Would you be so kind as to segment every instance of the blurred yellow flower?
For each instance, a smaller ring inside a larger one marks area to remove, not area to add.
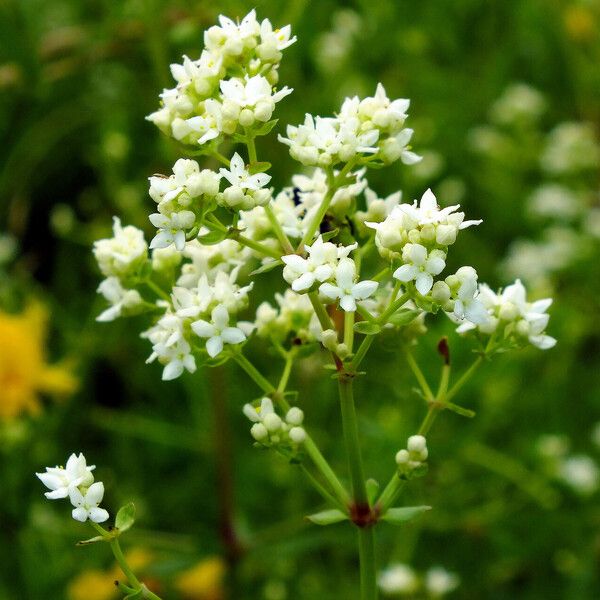
[[[115,580],[125,581],[125,576],[118,565],[116,563],[112,568],[104,571],[94,569],[85,571],[78,575],[69,585],[67,591],[67,596],[68,600],[111,600],[121,597],[115,585]],[[140,572],[152,562],[154,556],[150,552],[142,548],[132,548],[125,556],[128,564],[136,575],[140,575]]]
[[[70,370],[64,366],[48,364],[46,360],[46,350],[45,346],[48,329],[48,310],[38,302],[33,302],[20,314],[11,314],[0,311],[0,420],[12,419],[24,413],[34,414],[40,410],[39,394],[66,395],[73,393],[77,386],[77,380]]]
[[[578,41],[586,41],[598,35],[598,26],[596,18],[594,14],[588,7],[581,5],[574,5],[567,8],[564,14],[564,21],[566,29],[570,37]]]
[[[70,584],[67,591],[67,596],[69,600],[112,600],[118,597],[118,592],[114,582],[115,580],[111,572],[96,570],[88,570],[77,576]]]
[[[226,568],[225,562],[219,557],[211,557],[204,559],[188,570],[180,574],[175,581],[175,588],[188,600],[221,600],[225,597],[224,593],[223,580],[225,574]]]

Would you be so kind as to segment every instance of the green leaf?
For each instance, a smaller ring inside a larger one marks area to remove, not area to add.
[[[86,540],[78,541],[75,546],[83,546],[88,545],[99,542],[108,542],[111,540],[107,537],[103,536],[97,536]]]
[[[332,230],[324,233],[323,233],[321,237],[324,242],[332,239],[337,236],[339,232],[339,228],[336,228]]]
[[[464,408],[451,402],[447,402],[443,404],[444,408],[445,408],[460,415],[468,418],[472,418],[476,415],[475,411],[468,409]]]
[[[366,485],[367,495],[369,502],[369,504],[373,505],[378,495],[380,487],[379,482],[376,480],[371,478],[366,481]]]
[[[227,238],[228,232],[224,231],[213,230],[208,233],[200,236],[197,238],[200,243],[204,245],[214,245],[222,241]]]
[[[340,522],[349,519],[348,515],[344,513],[338,509],[330,509],[309,516],[306,518],[315,524],[323,526],[332,524]]]
[[[277,123],[279,119],[274,119],[265,123],[261,126],[257,128],[253,128],[252,133],[256,136],[262,136],[266,135],[271,132],[271,131]]]
[[[121,533],[126,531],[131,528],[135,521],[135,508],[134,503],[130,502],[119,509],[119,510],[116,516],[115,525],[116,527]]]
[[[259,173],[263,173],[269,170],[272,166],[271,162],[261,161],[257,162],[254,162],[249,165],[248,170],[251,175],[257,174]]]
[[[390,508],[382,517],[382,519],[393,524],[400,524],[410,520],[419,515],[427,511],[431,510],[431,506],[417,506],[413,507],[408,507]]]
[[[368,335],[374,335],[378,334],[381,330],[381,326],[377,323],[366,321],[360,321],[354,324],[354,331],[361,334]]]
[[[389,322],[396,326],[401,326],[406,325],[413,321],[420,313],[421,311],[416,310],[412,309],[400,309],[397,311],[388,318],[388,322]]]
[[[272,260],[263,265],[249,274],[252,276],[264,273],[269,272],[282,264],[281,260]]]

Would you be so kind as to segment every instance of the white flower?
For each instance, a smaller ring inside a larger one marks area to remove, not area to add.
[[[292,89],[286,87],[273,94],[272,86],[265,77],[257,75],[252,77],[247,77],[243,80],[236,78],[221,81],[220,86],[223,98],[223,112],[226,117],[238,120],[242,126],[249,127],[253,125],[255,120],[265,122],[270,119],[275,108],[275,104],[291,93]]]
[[[180,376],[185,369],[192,374],[196,369],[195,357],[191,354],[191,348],[185,336],[183,319],[174,314],[168,312],[151,328],[140,336],[149,339],[153,346],[153,352],[145,363],[150,363],[157,359],[164,367],[162,377],[165,381],[174,379]]]
[[[143,301],[138,291],[123,288],[117,277],[109,277],[102,281],[97,290],[112,305],[100,314],[95,321],[104,322],[112,321],[121,316],[125,313],[141,305]]]
[[[302,443],[306,438],[306,432],[301,426],[304,419],[304,412],[296,407],[290,408],[286,415],[285,420],[276,414],[271,398],[266,397],[262,399],[259,408],[249,404],[244,405],[243,412],[253,424],[251,428],[251,435],[258,442],[264,445],[296,445]]]
[[[220,173],[231,185],[244,190],[258,190],[266,185],[270,181],[271,177],[264,173],[258,173],[254,175],[250,175],[246,169],[243,160],[239,154],[235,153],[232,158],[230,164],[230,171],[221,167]]]
[[[454,314],[457,319],[466,319],[475,324],[484,324],[488,322],[489,318],[488,312],[482,302],[477,298],[478,294],[477,275],[476,271],[472,267],[466,266],[461,268],[454,274],[445,279],[452,292],[454,300]]]
[[[519,279],[515,283],[496,293],[485,284],[479,284],[477,300],[486,311],[487,319],[476,322],[470,319],[458,327],[457,332],[463,333],[476,329],[485,334],[489,335],[497,331],[505,332],[499,338],[515,338],[517,342],[524,340],[541,349],[550,349],[556,344],[556,340],[544,333],[550,317],[546,312],[552,303],[552,299],[548,298],[529,303],[526,298],[526,290]],[[472,280],[467,284],[472,287]]]
[[[347,312],[353,312],[357,310],[356,301],[365,299],[369,297],[376,291],[378,284],[376,281],[366,280],[355,283],[356,275],[356,266],[353,260],[349,258],[342,258],[339,263],[335,271],[336,285],[327,282],[322,284],[319,288],[320,293],[330,300],[340,299],[340,307]]]
[[[144,239],[143,232],[138,228],[131,226],[122,227],[119,218],[113,217],[113,238],[97,240],[94,244],[94,254],[100,269],[104,276],[126,277],[133,274],[146,260],[148,247]]]
[[[404,264],[394,271],[393,277],[403,282],[415,281],[416,288],[421,295],[426,295],[431,289],[433,285],[433,276],[438,275],[445,267],[445,260],[446,256],[444,252],[440,250],[433,250],[428,253],[427,249],[420,244],[409,244],[404,245],[402,256]]]
[[[304,246],[309,255],[307,259],[295,254],[283,256],[282,259],[285,264],[283,275],[284,279],[291,285],[294,292],[304,292],[308,290],[317,282],[323,282],[332,277],[335,267],[340,259],[348,256],[351,251],[356,248],[357,244],[345,247],[339,247],[330,242],[324,242],[320,235],[311,246]]]
[[[45,493],[46,498],[51,499],[60,499],[68,497],[70,489],[80,486],[88,487],[95,481],[91,472],[95,469],[94,465],[88,466],[82,452],[78,455],[72,453],[68,460],[65,468],[61,467],[46,467],[46,473],[36,473],[36,475],[50,491]]]
[[[427,590],[434,598],[438,598],[451,592],[459,586],[460,580],[456,574],[448,571],[445,568],[438,566],[429,569],[425,575],[425,586]]]
[[[378,585],[385,594],[413,594],[418,590],[419,582],[416,574],[412,568],[407,565],[398,563],[391,565],[381,572],[378,577]]]
[[[199,320],[192,323],[191,327],[195,334],[203,338],[207,338],[206,347],[208,354],[213,358],[217,356],[223,349],[224,344],[238,344],[243,342],[246,338],[245,333],[238,327],[229,326],[229,314],[224,305],[220,304],[212,310],[211,317],[212,323],[203,320]]]
[[[154,213],[150,215],[149,219],[154,226],[158,228],[158,232],[151,242],[150,248],[167,248],[173,244],[179,252],[183,251],[185,247],[186,237],[186,231],[191,230],[194,225],[196,217],[192,211],[184,210],[179,212],[175,212],[169,217],[160,213]]]
[[[101,523],[105,521],[109,518],[109,513],[104,509],[98,507],[103,498],[104,492],[104,486],[102,482],[97,482],[92,484],[89,488],[82,493],[77,487],[71,488],[69,492],[69,496],[72,504],[75,507],[72,512],[72,517],[76,520],[82,522],[89,520],[96,523]]]
[[[253,8],[243,19],[239,25],[230,19],[222,15],[218,18],[220,25],[211,27],[204,33],[204,43],[206,48],[217,54],[221,54],[225,56],[239,56],[243,51],[247,44],[256,44],[255,38],[260,32],[260,26],[256,19],[256,13]]]
[[[218,137],[222,130],[222,122],[223,118],[221,104],[213,99],[207,99],[204,103],[204,111],[202,115],[198,115],[188,118],[181,122],[178,131],[173,125],[173,131],[175,139],[182,139],[191,132],[195,132],[197,136],[197,143],[201,145]]]

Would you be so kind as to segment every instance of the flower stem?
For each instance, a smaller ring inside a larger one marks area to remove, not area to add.
[[[380,514],[384,514],[389,509],[404,486],[407,481],[400,479],[397,471],[392,477],[384,490],[381,494],[376,504]]]
[[[313,291],[308,293],[309,299],[317,316],[321,326],[324,331],[328,329],[336,329],[328,314],[324,306],[319,299],[317,291]]]
[[[375,339],[375,335],[367,335],[362,341],[356,353],[353,358],[353,368],[356,370],[364,358],[368,350]]]
[[[392,302],[390,304],[386,310],[382,313],[378,320],[379,324],[383,325],[387,322],[388,318],[392,315],[410,299],[410,294],[411,293],[407,292]]]
[[[414,358],[409,349],[406,353],[407,362],[419,384],[425,396],[426,400],[431,402],[435,398],[431,389],[427,382],[425,377],[423,373]]]
[[[354,340],[354,323],[355,313],[349,311],[344,313],[344,342],[347,347],[349,352],[352,353]]]
[[[346,507],[349,503],[349,497],[347,492],[340,482],[335,473],[314,442],[308,434],[303,444],[304,449],[326,481],[328,482],[339,501]],[[266,394],[272,395],[274,399],[286,412],[290,407],[282,393],[278,393],[278,391],[254,366],[242,353],[234,353],[232,356],[240,366]]]
[[[287,236],[283,230],[270,204],[263,206],[263,207],[276,236],[283,250],[287,254],[294,254],[294,249],[292,245]]]
[[[360,566],[361,592],[361,600],[377,600],[378,596],[378,591],[376,579],[376,567],[374,541],[374,528],[372,527],[358,529]]]
[[[449,402],[456,394],[471,378],[482,363],[483,361],[483,356],[480,354],[472,364],[463,374],[455,384],[450,389],[445,396],[445,401]]]
[[[104,537],[108,539],[111,549],[116,560],[131,586],[137,591],[141,591],[142,593],[141,597],[153,600],[162,600],[159,596],[150,591],[144,584],[139,581],[129,566],[121,549],[118,537],[111,537],[111,532],[105,529],[100,525],[94,522],[90,522],[93,528]]]
[[[265,245],[250,239],[246,237],[235,231],[231,233],[229,237],[237,242],[250,248],[261,254],[277,259],[281,259],[281,254]]]
[[[156,295],[170,303],[171,299],[169,295],[150,279],[145,279],[144,284],[156,294]]]

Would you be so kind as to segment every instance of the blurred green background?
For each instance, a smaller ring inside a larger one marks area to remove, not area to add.
[[[158,366],[143,364],[150,349],[137,335],[146,326],[143,318],[96,325],[98,272],[91,255],[92,240],[109,234],[112,214],[149,232],[147,176],[170,171],[178,150],[143,118],[157,107],[159,90],[171,84],[168,66],[185,54],[198,58],[204,32],[220,13],[242,17],[252,8],[278,26],[290,23],[299,41],[285,52],[280,81],[296,91],[278,106],[279,130],[302,120],[304,113],[331,115],[346,95],[370,95],[381,80],[391,97],[409,97],[415,149],[426,158],[414,169],[395,166],[370,174],[370,186],[382,196],[401,188],[407,202],[431,186],[443,205],[461,202],[469,218],[484,218],[482,227],[465,232],[451,254],[453,266],[473,263],[483,280],[500,287],[520,275],[536,297],[554,296],[549,333],[559,340],[556,349],[543,353],[533,349],[495,359],[461,393],[460,403],[477,411],[475,420],[444,413],[430,436],[430,474],[409,487],[406,504],[431,504],[435,510],[402,529],[379,527],[379,566],[407,563],[419,577],[438,564],[460,577],[454,598],[600,598],[600,318],[600,187],[600,4],[597,0],[441,1],[416,3],[403,0],[217,2],[165,0],[0,0],[0,599],[114,599],[114,566],[106,546],[74,548],[75,541],[88,537],[86,529],[69,518],[67,507],[45,501],[34,471],[64,461],[70,452],[83,450],[105,484],[107,509],[134,500],[139,521],[125,542],[132,561],[165,598],[299,600],[355,598],[358,573],[351,527],[314,528],[302,519],[321,503],[297,470],[275,456],[253,449],[241,405],[260,394],[233,364],[163,384]],[[423,407],[391,339],[382,341],[365,362],[369,377],[359,382],[357,392],[367,474],[385,482],[393,467],[393,456],[423,417]],[[316,359],[305,361],[294,377],[311,431],[336,466],[345,469],[334,387]],[[437,376],[436,340],[447,332],[456,366],[469,365],[470,349],[454,334],[448,320],[437,319],[418,351],[428,375]],[[260,141],[261,156],[273,163],[273,184],[286,185],[297,167],[273,136]],[[256,361],[274,378],[278,370],[266,347],[258,348]],[[227,543],[224,530],[234,524],[241,550]],[[411,597],[435,597],[423,584]]]

